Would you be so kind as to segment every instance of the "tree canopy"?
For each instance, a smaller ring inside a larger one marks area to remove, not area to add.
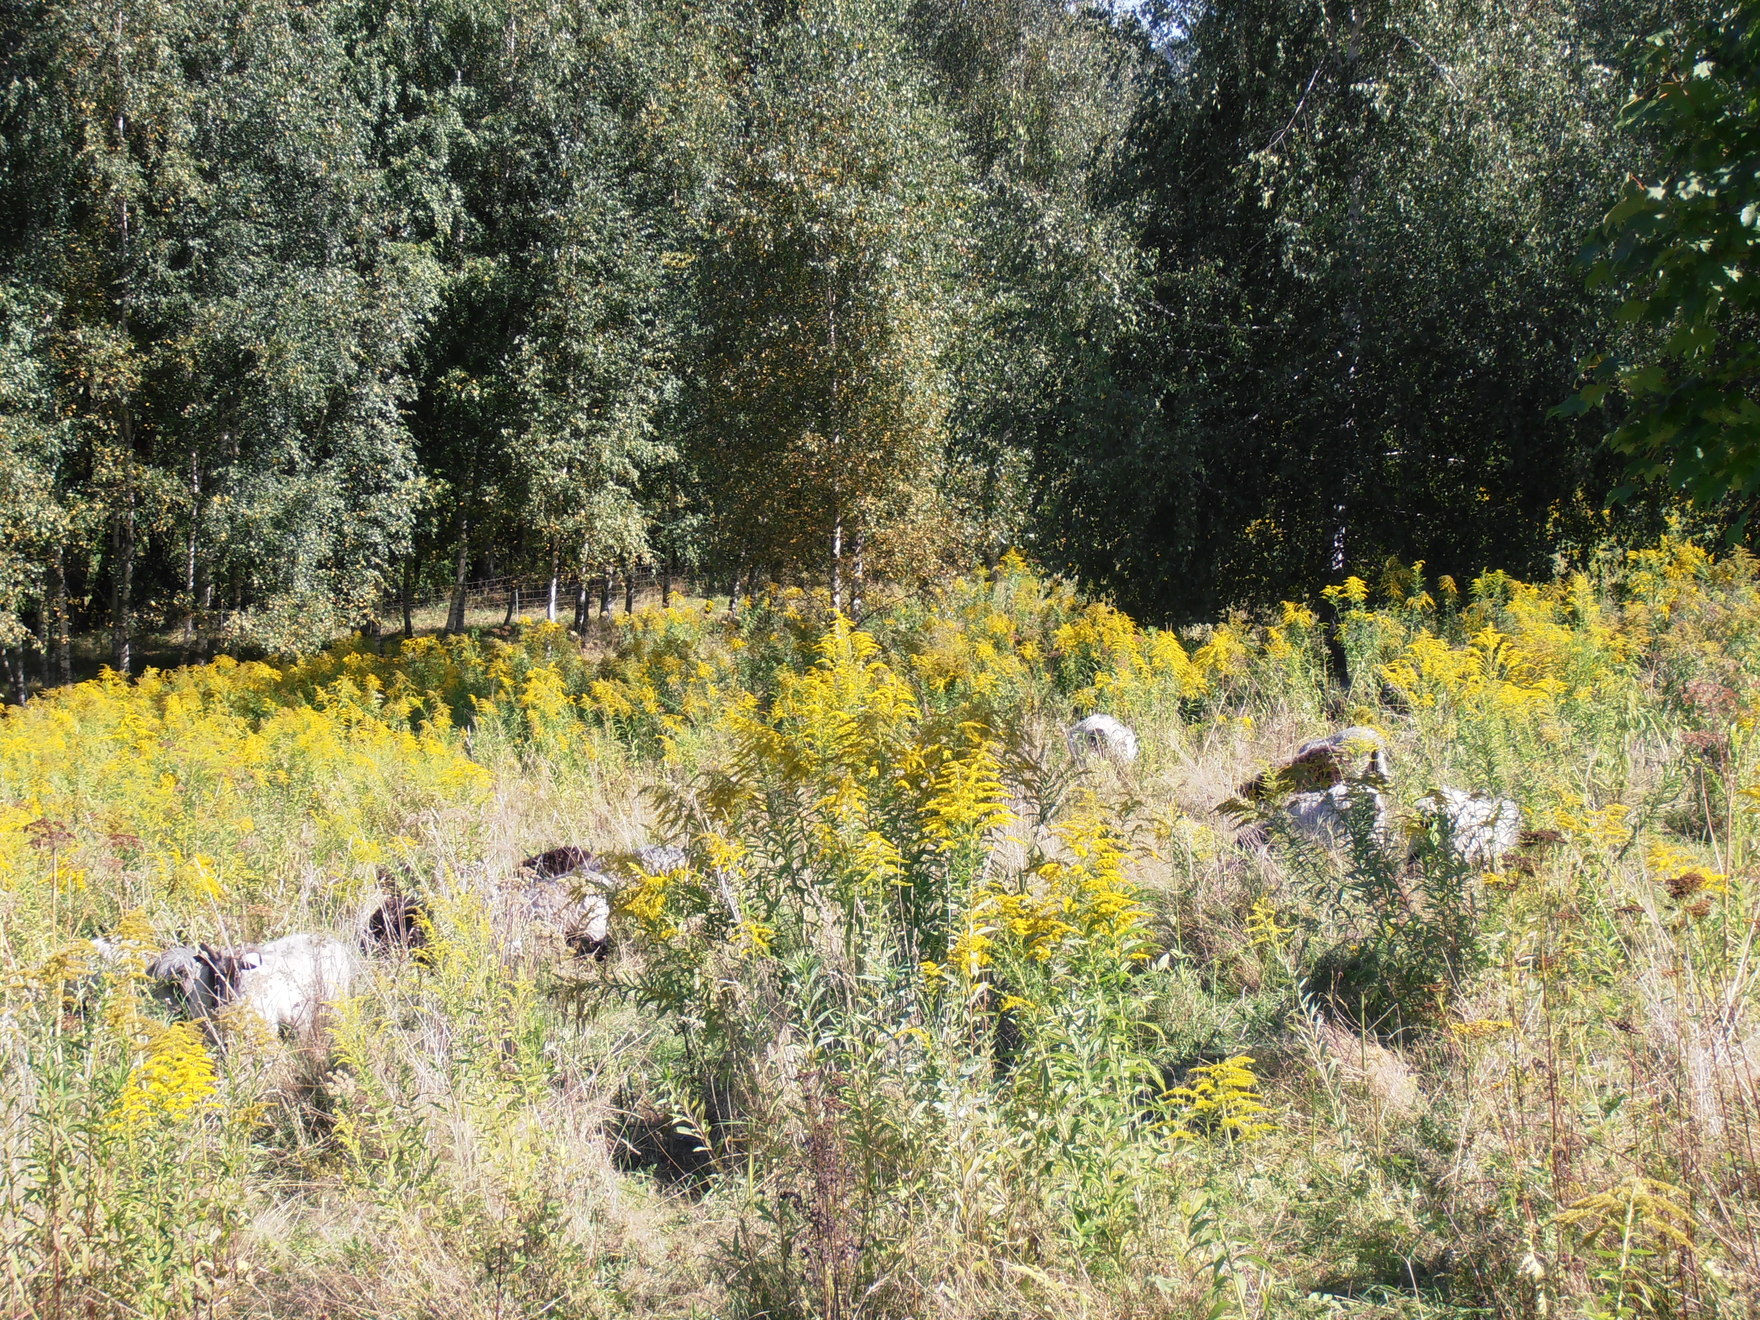
[[[1273,598],[1398,558],[1469,576],[1493,561],[1520,570],[1662,509],[1651,494],[1608,512],[1622,450],[1640,473],[1714,504],[1752,495],[1759,451],[1749,279],[1757,45],[1751,4],[1711,17],[1684,0],[1548,0],[1516,10],[1478,0],[1154,0],[1129,6],[998,0],[943,5],[824,0],[557,3],[553,0],[12,0],[0,78],[0,645],[63,678],[70,631],[106,630],[118,669],[143,628],[211,643],[297,650],[410,599],[452,593],[458,627],[466,580],[515,573],[584,592],[587,578],[646,561],[732,581],[814,583],[850,609],[875,577],[906,585],[1016,546],[1164,621]],[[1617,405],[1612,451],[1594,403]]]
[[[1708,507],[1734,500],[1745,506],[1760,490],[1760,292],[1754,285],[1760,274],[1760,4],[1735,4],[1702,24],[1665,30],[1635,43],[1631,59],[1638,92],[1622,112],[1621,124],[1653,145],[1659,157],[1649,171],[1628,176],[1618,203],[1608,212],[1589,248],[1593,283],[1622,295],[1619,318],[1634,330],[1627,341],[1591,358],[1591,379],[1567,412],[1604,404],[1623,406],[1611,440],[1638,479],[1661,479]]]

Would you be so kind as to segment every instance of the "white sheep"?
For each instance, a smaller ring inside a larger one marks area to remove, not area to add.
[[[689,858],[683,849],[673,845],[648,845],[636,850],[633,856],[642,871],[649,875],[664,875],[685,866]]]
[[[1325,843],[1339,843],[1351,837],[1351,820],[1360,813],[1368,823],[1370,838],[1383,843],[1388,837],[1389,809],[1385,795],[1375,785],[1360,781],[1345,781],[1322,791],[1299,792],[1290,795],[1284,807],[1297,831]]]
[[[574,955],[603,960],[609,953],[611,905],[609,895],[619,883],[602,869],[600,856],[578,845],[565,845],[524,860],[519,868],[533,877],[523,889],[524,920],[556,934]]]
[[[1420,815],[1441,824],[1445,842],[1454,855],[1467,865],[1487,869],[1495,867],[1505,854],[1520,846],[1522,839],[1522,811],[1516,800],[1439,786],[1415,804]]]
[[[610,901],[606,893],[597,891],[615,886],[614,879],[594,870],[585,870],[567,878],[541,877],[529,884],[523,892],[527,919],[543,929],[554,932],[574,955],[603,960],[609,952]]]
[[[283,937],[258,947],[219,951],[206,945],[173,947],[162,954],[148,967],[148,974],[166,983],[184,1011],[193,1017],[212,1019],[222,1010],[237,1006],[261,1019],[272,1030],[301,1031],[314,1024],[323,1005],[348,993],[359,970],[358,956],[350,946],[329,936],[303,933]]]
[[[256,966],[245,969],[239,1001],[274,1029],[302,1029],[313,1023],[324,1005],[348,994],[359,972],[359,957],[350,945],[329,936],[303,933],[285,936],[261,946]]]
[[[1133,731],[1118,720],[1108,714],[1092,714],[1070,727],[1065,737],[1072,756],[1080,762],[1095,756],[1101,756],[1119,765],[1129,765],[1137,759],[1139,752],[1138,740]]]

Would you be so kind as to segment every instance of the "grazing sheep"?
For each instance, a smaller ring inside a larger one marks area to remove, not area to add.
[[[424,906],[394,887],[373,908],[363,924],[359,942],[362,951],[369,954],[404,953],[420,958],[430,941],[430,919]]]
[[[72,997],[81,1016],[102,993],[105,983],[112,977],[128,975],[141,969],[148,959],[148,950],[141,942],[131,939],[114,939],[100,935],[85,941],[86,949],[82,971],[72,984]]]
[[[519,868],[534,877],[523,889],[527,918],[554,931],[577,957],[590,957],[601,961],[608,957],[610,909],[608,893],[617,883],[597,867],[599,858],[589,850],[567,844],[526,859]]]
[[[220,1010],[236,1004],[257,1015],[271,1030],[302,1030],[314,1024],[324,1003],[348,992],[358,970],[357,954],[347,944],[328,936],[301,933],[283,937],[260,946],[218,951],[203,943],[197,947],[177,946],[162,953],[147,969],[149,975],[163,982],[183,1012],[193,1018],[213,1019]]]
[[[87,940],[92,956],[102,969],[106,969],[120,967],[133,950],[138,947],[131,941],[115,940],[100,936]]]
[[[679,869],[689,860],[684,850],[673,845],[647,845],[631,853],[597,854],[579,845],[564,845],[525,859],[518,868],[532,877],[522,891],[525,920],[553,931],[575,956],[603,961],[610,952],[611,894],[638,871],[655,876]]]
[[[1139,752],[1138,739],[1132,730],[1110,715],[1094,713],[1070,727],[1065,737],[1072,756],[1080,762],[1095,756],[1103,757],[1119,765],[1129,765],[1137,759]]]
[[[1366,817],[1372,838],[1381,843],[1388,837],[1389,807],[1382,789],[1390,774],[1385,739],[1371,727],[1355,726],[1302,744],[1285,765],[1262,774],[1240,788],[1239,796],[1249,802],[1258,802],[1284,795],[1283,808],[1297,831],[1328,844],[1350,838],[1352,817]],[[1351,772],[1357,757],[1367,757],[1360,770]]]
[[[528,858],[520,863],[519,869],[530,873],[540,879],[559,879],[590,868],[597,858],[590,850],[574,845],[564,845]]]
[[[180,1012],[191,1018],[210,1018],[222,1005],[235,1000],[244,969],[256,965],[258,955],[254,949],[235,952],[216,950],[204,943],[197,946],[174,946],[159,954],[146,968],[147,975],[161,984],[160,996],[169,999]]]
[[[1355,777],[1358,781],[1385,784],[1390,776],[1386,739],[1376,730],[1367,726],[1353,726],[1324,737],[1311,740],[1301,745],[1290,762],[1279,773],[1287,777],[1310,776],[1321,782],[1291,783],[1291,787],[1300,790],[1313,790],[1334,785],[1351,778],[1348,767],[1355,757],[1367,756],[1366,764]]]
[[[1347,781],[1318,792],[1300,792],[1292,794],[1285,804],[1285,810],[1298,831],[1324,843],[1338,843],[1351,838],[1353,817],[1360,813],[1368,820],[1370,836],[1378,842],[1384,842],[1388,836],[1389,810],[1385,795],[1373,783]]]
[[[1521,809],[1517,801],[1440,786],[1417,803],[1416,808],[1422,817],[1437,821],[1442,827],[1446,845],[1466,865],[1488,869],[1496,866],[1505,854],[1519,847],[1524,841]]]
[[[245,971],[241,1001],[273,1028],[301,1028],[311,1024],[325,1004],[348,993],[360,969],[355,951],[342,941],[327,936],[301,933],[286,936],[260,946],[258,965]]]

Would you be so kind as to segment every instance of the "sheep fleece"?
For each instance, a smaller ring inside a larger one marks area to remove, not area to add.
[[[312,1022],[323,1004],[348,993],[360,966],[354,950],[337,939],[322,935],[294,934],[261,945],[258,964],[242,973],[235,1001],[260,1016],[271,1029],[303,1028]]]

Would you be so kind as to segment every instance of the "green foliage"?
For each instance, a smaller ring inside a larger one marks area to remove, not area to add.
[[[1752,395],[1760,354],[1756,347],[1755,228],[1760,196],[1751,163],[1760,136],[1760,10],[1740,3],[1720,10],[1708,23],[1666,28],[1633,44],[1630,73],[1638,91],[1621,115],[1621,127],[1654,147],[1660,159],[1643,177],[1631,176],[1585,253],[1592,287],[1608,287],[1623,297],[1619,319],[1634,327],[1636,342],[1627,351],[1590,358],[1590,380],[1573,402],[1574,409],[1621,403],[1610,444],[1627,457],[1635,480],[1661,479],[1708,508],[1729,501],[1744,510],[1760,485],[1760,404]]]
[[[361,615],[407,531],[417,476],[401,409],[411,393],[405,357],[433,300],[438,274],[425,243],[437,217],[403,177],[379,169],[379,121],[341,13],[192,3],[131,6],[119,22],[113,8],[73,3],[36,5],[9,55],[5,178],[14,207],[4,237],[4,265],[34,358],[34,387],[7,399],[7,434],[57,437],[37,467],[65,532],[108,533],[108,549],[76,539],[56,572],[73,575],[86,546],[106,563],[116,662],[123,669],[150,546],[178,547],[171,611],[187,618],[218,589],[249,583],[250,606],[233,620],[238,634],[277,649]]]
[[[966,247],[970,188],[959,142],[909,48],[896,6],[860,0],[824,0],[768,17],[756,6],[732,32],[747,50],[755,72],[731,88],[736,107],[716,152],[720,171],[706,208],[696,291],[702,328],[691,409],[698,468],[728,563],[748,558],[774,575],[829,577],[841,608],[845,572],[859,598],[861,575],[873,571],[912,575],[935,563],[950,541],[943,490],[957,345],[970,308],[959,265]]]
[[[705,583],[829,587],[833,606],[856,607],[1021,544],[1156,617],[1189,620],[1417,557],[1465,581],[1494,560],[1531,573],[1549,553],[1648,522],[1648,504],[1606,512],[1612,469],[1585,417],[1547,417],[1582,358],[1635,383],[1645,332],[1740,375],[1741,293],[1719,271],[1740,269],[1734,192],[1701,162],[1606,230],[1609,282],[1648,281],[1634,340],[1571,273],[1570,235],[1587,229],[1619,177],[1618,53],[1635,31],[1688,32],[1691,4],[1553,0],[1520,14],[1475,0],[1387,0],[1346,12],[1319,0],[1073,7],[1036,0],[930,4],[484,0],[288,3],[164,0],[115,14],[85,0],[30,0],[3,59],[0,265],[0,643],[14,695],[73,677],[80,634],[106,630],[111,664],[138,668],[143,632],[191,657],[220,645],[292,654],[447,595],[446,631],[463,631],[466,581],[539,578],[559,597],[644,562],[698,572]],[[1627,125],[1703,156],[1740,120],[1739,19],[1657,40],[1635,73],[1698,92],[1640,97]],[[1655,246],[1690,211],[1716,238]]]
[[[1163,54],[1130,134],[1097,184],[1130,217],[1147,272],[1124,286],[1126,311],[1074,334],[1090,361],[1058,401],[1057,424],[1035,434],[1041,552],[1149,617],[1204,618],[1234,605],[1308,594],[1347,570],[1369,576],[1389,554],[1466,580],[1490,564],[1537,573],[1555,548],[1605,535],[1604,494],[1615,478],[1590,425],[1546,416],[1574,380],[1578,358],[1609,332],[1608,317],[1572,267],[1580,240],[1621,176],[1617,83],[1608,70],[1643,8],[1547,3],[1517,11],[1498,4],[1404,0],[1352,6],[1296,0],[1232,0],[1214,5],[1145,5],[1162,24]]]

